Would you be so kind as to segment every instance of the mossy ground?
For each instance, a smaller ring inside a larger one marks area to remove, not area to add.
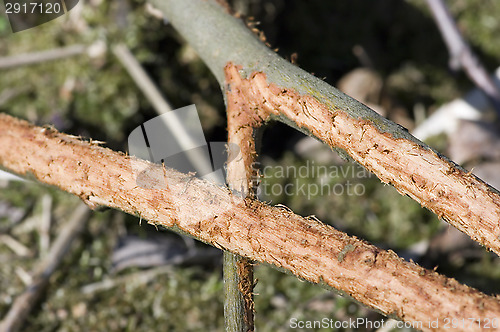
[[[61,131],[103,141],[113,149],[126,150],[127,135],[138,125],[156,115],[110,50],[114,43],[126,43],[175,107],[196,103],[208,141],[226,140],[223,100],[218,85],[205,66],[171,27],[145,13],[143,1],[91,1],[80,3],[81,11],[72,17],[68,15],[28,31],[12,34],[4,18],[0,18],[0,57],[80,43],[89,44],[101,40],[109,49],[95,59],[82,55],[59,61],[3,70],[0,80],[0,110],[39,124],[53,123]],[[431,110],[467,91],[472,85],[462,73],[452,75],[447,68],[447,51],[427,11],[419,1],[336,2],[318,1],[235,1],[235,4],[259,21],[271,44],[286,58],[298,51],[298,64],[333,84],[344,74],[361,64],[351,50],[360,44],[370,56],[374,67],[384,78],[388,92],[412,119],[414,105],[420,104]],[[152,270],[127,269],[115,275],[111,270],[111,253],[119,237],[124,234],[143,234],[153,227],[148,225],[139,226],[137,218],[110,210],[93,215],[83,235],[75,243],[55,274],[42,300],[25,324],[24,331],[219,331],[223,329],[223,287],[220,267],[205,268],[194,266],[159,269],[146,281],[137,276]],[[294,153],[292,144],[301,136],[279,125],[267,130],[263,143],[263,163],[270,171],[262,183],[269,186],[324,184],[345,188],[348,181],[363,186],[363,195],[309,193],[310,197],[278,193],[262,196],[265,200],[286,205],[302,215],[312,215],[349,233],[395,251],[403,250],[423,239],[428,239],[444,226],[437,218],[407,197],[402,197],[391,187],[382,185],[376,178],[338,174],[321,179],[313,176],[293,177],[276,175],[277,166],[310,166],[313,160],[307,160]],[[12,302],[25,286],[19,277],[23,271],[29,273],[40,259],[38,221],[42,213],[42,196],[52,196],[52,217],[51,240],[55,237],[78,203],[78,199],[39,184],[12,182],[0,190],[0,200],[9,206],[27,212],[20,224],[10,225],[9,213],[0,219],[0,228],[29,249],[30,255],[21,258],[0,241],[0,317],[5,315]],[[379,315],[345,298],[259,264],[256,268],[256,323],[259,331],[289,331],[291,319],[313,320],[367,317],[372,320],[383,319]],[[489,69],[493,69],[500,54],[500,3],[496,1],[463,0],[454,2],[452,8],[461,28]],[[484,251],[481,256],[470,262],[455,265],[444,262],[442,272],[488,292],[496,292],[500,273],[498,258]],[[108,279],[117,281],[113,287],[88,293],[82,292],[83,287]],[[356,165],[342,164],[341,168],[351,167],[359,170]],[[290,137],[289,143],[284,142],[282,137]]]

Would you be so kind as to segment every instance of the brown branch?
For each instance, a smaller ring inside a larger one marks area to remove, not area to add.
[[[477,241],[483,244],[500,255],[500,197],[497,191],[490,187],[472,174],[465,171],[431,149],[427,149],[414,141],[403,138],[396,138],[389,134],[381,132],[371,121],[354,118],[338,107],[333,111],[324,103],[309,95],[301,95],[292,89],[278,86],[268,82],[264,73],[258,72],[245,79],[240,76],[237,66],[230,63],[226,66],[226,80],[240,101],[244,100],[250,109],[263,111],[254,112],[257,117],[261,113],[271,115],[281,115],[292,121],[299,127],[306,129],[333,148],[342,148],[355,160],[378,176],[383,182],[392,184],[401,194],[409,196]]]
[[[254,136],[257,129],[262,123],[259,118],[257,122],[253,117],[253,110],[250,110],[235,99],[235,94],[230,90],[225,91],[227,97],[228,145],[227,181],[231,189],[237,192],[246,199],[255,199],[256,181],[258,175],[254,166],[257,154]],[[254,311],[253,290],[254,286],[253,275],[253,264],[249,259],[224,251],[224,279],[226,292],[225,297],[225,319],[227,331],[254,331]],[[240,147],[237,150],[231,147]],[[244,322],[240,321],[243,315]],[[238,300],[242,305],[237,305]]]
[[[357,300],[388,315],[393,315],[409,322],[422,322],[422,330],[431,330],[426,323],[438,319],[442,327],[444,318],[473,317],[477,319],[494,318],[500,316],[500,302],[498,298],[488,296],[448,278],[403,260],[391,251],[385,251],[324,224],[260,202],[235,196],[228,190],[167,168],[163,168],[60,133],[52,129],[36,127],[6,115],[0,115],[0,164],[18,174],[31,175],[38,180],[79,196],[92,206],[104,205],[133,214],[137,214],[155,224],[189,234],[202,241],[245,257],[288,270],[300,278],[342,291]],[[136,185],[136,169],[152,169],[143,176],[143,181],[149,181],[152,188],[160,181],[165,183],[166,189],[148,189]]]
[[[178,1],[174,0],[152,0],[211,69],[221,86],[228,83],[237,91],[241,91],[239,99],[244,100],[253,107],[254,113],[272,114],[274,118],[317,138],[338,151],[347,154],[376,175],[385,183],[392,184],[401,194],[409,196],[500,256],[500,193],[408,133],[406,129],[382,117],[361,103],[347,96],[328,84],[284,60],[255,38],[241,21],[231,16],[221,7],[213,1],[207,0]],[[232,78],[225,82],[229,70]]]

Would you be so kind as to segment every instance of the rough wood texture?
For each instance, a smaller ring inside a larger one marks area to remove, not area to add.
[[[0,164],[18,174],[31,175],[38,180],[79,196],[92,207],[104,205],[138,215],[152,223],[188,234],[202,241],[251,259],[270,264],[289,271],[306,280],[343,291],[357,300],[386,314],[396,316],[408,322],[422,322],[422,330],[433,330],[425,323],[438,319],[442,328],[445,318],[473,317],[484,320],[500,316],[500,301],[438,274],[403,260],[391,251],[385,251],[315,220],[301,217],[286,210],[268,206],[260,202],[235,196],[228,190],[170,169],[150,164],[58,132],[49,128],[36,127],[1,113],[0,118]],[[166,189],[144,189],[136,185],[136,170],[151,169],[142,176],[154,188],[159,182],[166,183]]]
[[[256,186],[257,172],[253,166],[256,160],[255,130],[264,122],[260,119],[256,121],[253,117],[254,111],[247,108],[234,99],[235,95],[230,91],[225,91],[227,104],[228,157],[227,172],[227,182],[231,190],[246,199],[254,199]],[[225,307],[225,319],[226,331],[240,331],[247,332],[254,331],[254,311],[253,290],[254,286],[253,273],[253,266],[251,260],[238,255],[234,255],[224,252],[224,259]],[[239,147],[237,149],[230,147]]]
[[[265,73],[257,72],[245,79],[240,76],[237,65],[230,63],[225,68],[226,82],[235,96],[231,100],[245,109],[252,109],[256,121],[272,114],[285,116],[298,126],[306,129],[333,148],[341,148],[355,160],[378,176],[383,182],[392,184],[401,194],[409,196],[477,241],[485,245],[496,253],[500,253],[500,197],[493,189],[472,174],[464,171],[432,150],[404,138],[395,138],[388,133],[380,132],[369,120],[352,118],[340,108],[332,110],[311,96],[299,94],[292,89],[281,87],[267,82]]]
[[[276,119],[319,139],[333,148],[350,156],[375,174],[385,183],[392,184],[401,194],[408,195],[489,249],[500,255],[500,193],[444,157],[411,135],[402,127],[382,117],[367,107],[319,79],[284,60],[258,40],[241,21],[231,16],[214,1],[206,0],[179,1],[173,0],[151,0],[165,15],[179,32],[196,51],[209,67],[221,85],[228,83],[238,91],[239,101],[253,106],[255,117],[270,114]]]

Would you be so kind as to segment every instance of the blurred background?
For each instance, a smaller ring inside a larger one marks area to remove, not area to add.
[[[448,50],[423,0],[332,1],[234,0],[229,2],[249,25],[257,27],[282,57],[289,59],[411,131],[419,131],[427,143],[498,188],[500,184],[500,132],[495,114],[486,106],[472,118],[449,115],[446,121],[425,121],[461,97],[481,98],[471,93],[475,87],[463,72],[450,71]],[[158,115],[111,50],[115,44],[125,43],[175,109],[195,103],[208,142],[227,140],[224,103],[218,83],[195,52],[168,23],[154,15],[144,1],[120,0],[115,1],[83,0],[68,14],[35,28],[12,34],[6,18],[0,15],[0,58],[81,45],[81,51],[62,59],[23,66],[3,66],[0,70],[0,111],[42,125],[49,124],[62,132],[101,141],[114,150],[127,151],[127,137],[134,128]],[[120,211],[109,210],[92,214],[85,229],[72,246],[25,325],[23,331],[218,331],[223,329],[223,291],[220,251],[154,227]],[[491,295],[500,291],[500,259],[479,246],[407,197],[403,197],[358,166],[340,158],[327,147],[282,124],[274,122],[263,133],[260,160],[262,170],[260,198],[273,205],[281,204],[304,216],[314,216],[336,228],[364,239]],[[0,318],[6,314],[17,295],[23,292],[34,267],[44,256],[80,201],[76,197],[36,183],[0,180]],[[256,265],[256,324],[258,331],[289,331],[291,318],[306,320],[365,318],[376,321],[387,318],[350,300],[262,265]],[[448,3],[462,33],[491,74],[497,68],[500,56],[500,1],[459,0]],[[438,122],[444,124],[442,129],[427,129]]]

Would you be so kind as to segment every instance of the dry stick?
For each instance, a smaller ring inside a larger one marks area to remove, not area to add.
[[[49,194],[45,194],[42,198],[42,211],[39,224],[38,223],[39,229],[39,251],[42,257],[45,257],[49,250],[50,246],[50,231],[52,219],[52,198]]]
[[[500,316],[500,301],[462,284],[400,258],[393,251],[385,251],[315,220],[301,217],[288,211],[234,195],[227,189],[168,168],[163,168],[60,133],[52,129],[33,126],[24,121],[0,113],[0,165],[22,175],[28,175],[80,197],[93,208],[104,205],[138,215],[154,224],[163,226],[171,230],[188,234],[218,248],[289,271],[299,277],[327,288],[340,290],[358,301],[389,315],[411,322],[422,322],[421,330],[431,330],[426,322],[438,320],[441,328],[445,319],[472,317],[483,321]],[[142,180],[153,188],[160,180],[167,189],[145,189],[136,185],[136,169],[152,168]]]
[[[322,141],[338,151],[346,154],[372,172],[384,182],[393,185],[401,194],[409,196],[472,238],[500,255],[500,193],[414,137],[404,128],[382,117],[367,107],[324,82],[281,58],[258,40],[239,20],[233,17],[214,1],[206,0],[177,1],[173,0],[151,0],[164,14],[210,68],[221,85],[230,84],[241,100],[245,100],[254,113],[263,112]],[[226,81],[229,72],[231,79]]]
[[[77,55],[84,53],[87,49],[86,45],[81,45],[77,44],[66,47],[53,49],[49,50],[30,53],[21,54],[0,58],[0,69],[4,69],[27,65],[35,64],[50,61],[58,60],[60,59]]]
[[[94,283],[85,285],[80,289],[81,293],[87,295],[108,290],[126,283],[128,286],[133,285],[133,286],[147,284],[153,280],[157,279],[159,275],[166,274],[175,277],[176,273],[175,267],[171,265],[165,265],[145,270],[141,270],[137,272],[133,272],[125,275],[116,276],[113,278],[107,278]]]
[[[84,228],[91,212],[85,204],[80,204],[76,211],[71,215],[70,220],[64,227],[51,248],[46,258],[36,267],[33,275],[31,284],[27,287],[26,291],[17,297],[9,311],[0,324],[0,331],[5,332],[11,332],[18,331],[43,292],[48,284],[51,276],[57,268],[65,255],[74,239],[79,235]]]
[[[487,95],[499,116],[500,116],[500,89],[496,86],[486,70],[462,36],[448,9],[442,0],[426,0],[450,53],[450,67],[455,70],[463,68],[471,80]]]
[[[169,102],[164,97],[137,60],[127,47],[127,45],[119,44],[113,47],[113,52],[118,59],[137,85],[141,90],[159,115],[172,111],[173,109]]]

